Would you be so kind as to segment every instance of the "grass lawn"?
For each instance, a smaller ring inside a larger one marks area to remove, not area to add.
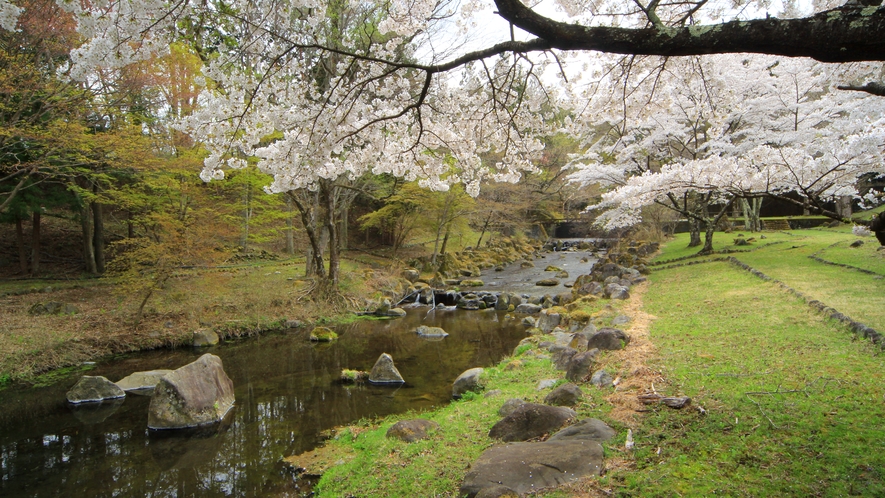
[[[643,496],[706,495],[749,496],[832,496],[855,495],[878,496],[885,494],[885,455],[877,450],[885,442],[883,384],[885,360],[879,347],[856,339],[845,329],[821,317],[792,295],[725,262],[655,272],[645,302],[645,310],[658,318],[652,322],[651,338],[660,351],[656,364],[670,383],[661,391],[691,396],[706,411],[661,409],[649,412],[636,430],[635,471],[616,473],[611,479],[615,488]],[[754,262],[769,262],[765,272],[773,274],[778,258],[758,258]],[[793,252],[779,260],[802,260]]]
[[[788,232],[763,232],[767,239],[761,239],[759,234],[746,233],[745,237],[754,237],[758,240],[750,246],[733,246],[734,233],[716,233],[714,237],[714,248],[718,253],[724,250],[745,252],[735,252],[730,255],[773,278],[777,279],[811,298],[821,301],[847,315],[881,332],[885,332],[885,251],[878,251],[878,243],[874,237],[863,237],[864,244],[856,249],[848,246],[859,238],[851,234],[849,226],[836,229],[795,230]],[[697,248],[687,248],[688,234],[680,234],[665,246],[655,261],[665,261],[686,256],[697,252]],[[850,268],[823,264],[809,257],[813,255],[825,260],[868,270],[877,274],[864,273]],[[709,260],[725,254],[715,254],[691,260]],[[706,271],[703,264],[697,271]]]

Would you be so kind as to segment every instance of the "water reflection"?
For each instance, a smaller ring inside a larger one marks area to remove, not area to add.
[[[229,496],[266,496],[293,493],[293,475],[279,463],[281,457],[315,448],[321,431],[363,418],[424,409],[449,401],[452,380],[466,368],[494,364],[525,335],[522,325],[493,312],[432,311],[418,307],[402,319],[390,321],[364,321],[337,329],[341,339],[331,344],[310,345],[305,330],[260,337],[213,349],[222,359],[236,389],[236,404],[225,423],[193,432],[159,432],[146,429],[149,397],[128,395],[122,402],[72,408],[64,402],[64,393],[76,382],[78,375],[49,388],[0,391],[0,495],[5,496]],[[146,353],[100,365],[89,373],[117,380],[135,371],[178,367],[196,359],[203,351],[179,350]],[[381,352],[390,352],[407,383],[399,388],[365,385],[341,385],[336,380],[342,368],[369,370]],[[428,341],[411,332],[420,324],[443,327],[450,335],[442,341]]]

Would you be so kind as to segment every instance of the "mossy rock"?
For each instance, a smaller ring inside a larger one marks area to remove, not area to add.
[[[339,380],[343,383],[358,383],[365,382],[368,378],[368,373],[363,371],[347,369],[342,369]]]
[[[568,316],[569,316],[570,321],[574,322],[583,323],[588,323],[592,318],[592,314],[586,311],[582,310],[576,310],[570,312]]]
[[[460,285],[462,286],[469,287],[477,287],[485,285],[483,281],[484,280],[476,279],[466,279],[461,281]]]
[[[310,336],[310,340],[316,342],[330,342],[334,340],[338,337],[336,332],[327,327],[316,327],[311,331]]]
[[[556,272],[560,272],[563,270],[562,269],[553,265],[548,265],[545,269],[545,271]]]

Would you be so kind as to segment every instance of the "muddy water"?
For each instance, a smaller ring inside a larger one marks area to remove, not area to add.
[[[0,496],[276,496],[297,494],[298,481],[280,462],[281,457],[309,450],[318,444],[320,431],[365,418],[429,408],[449,401],[452,380],[465,369],[493,364],[510,352],[525,333],[519,321],[491,311],[449,311],[414,308],[403,320],[365,321],[338,329],[341,338],[333,344],[313,345],[307,341],[307,331],[290,331],[218,346],[208,351],[221,357],[236,390],[236,406],[222,425],[198,432],[153,432],[146,429],[149,397],[130,395],[120,403],[75,409],[64,402],[65,392],[78,380],[79,373],[50,387],[0,390]],[[180,350],[143,353],[99,364],[88,373],[117,380],[134,371],[179,367],[197,358],[204,351]],[[369,370],[381,352],[390,352],[407,383],[400,388],[341,385],[335,381],[342,368]],[[439,341],[427,341],[411,332],[420,324],[442,326],[451,336]]]

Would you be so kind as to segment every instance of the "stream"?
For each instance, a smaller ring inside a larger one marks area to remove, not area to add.
[[[310,450],[320,442],[320,432],[364,418],[427,408],[450,401],[452,381],[467,368],[491,365],[510,352],[526,332],[517,319],[505,320],[501,313],[413,308],[402,320],[366,320],[338,328],[340,339],[332,344],[310,344],[305,330],[251,338],[206,350],[179,349],[141,353],[101,363],[87,373],[117,380],[135,371],[181,367],[208,351],[221,357],[227,374],[234,381],[236,402],[233,412],[222,425],[201,431],[150,431],[146,428],[149,397],[130,394],[120,403],[75,407],[66,403],[65,392],[79,379],[80,373],[46,388],[10,388],[0,393],[0,496],[267,496],[293,490],[293,475],[280,464],[281,457]],[[336,381],[342,368],[369,370],[382,352],[390,353],[407,383],[400,388],[341,384]],[[422,339],[411,331],[420,324],[440,326],[451,334],[441,342]]]
[[[223,423],[194,431],[151,431],[147,429],[149,397],[130,394],[118,402],[76,407],[66,403],[65,394],[84,372],[79,372],[46,387],[13,387],[0,391],[0,497],[88,496],[92,497],[131,496],[159,497],[210,496],[298,496],[299,481],[280,459],[315,448],[321,441],[321,432],[362,419],[424,409],[450,402],[452,381],[467,368],[492,365],[510,353],[526,333],[519,314],[507,319],[505,312],[410,307],[406,317],[394,320],[364,320],[335,328],[340,337],[334,343],[313,344],[308,341],[308,329],[292,330],[227,343],[211,348],[149,351],[100,362],[85,374],[105,376],[114,382],[135,371],[178,368],[209,352],[219,356],[235,386],[236,404]],[[389,352],[407,383],[399,387],[341,384],[337,380],[342,368],[370,370],[379,354]],[[506,274],[508,281],[519,288],[549,263],[569,270],[573,281],[579,265],[588,272],[593,263],[578,263],[587,253],[551,253],[524,274]],[[441,327],[451,335],[443,339],[432,340],[418,337],[413,330],[420,324]],[[496,278],[487,290],[510,290],[502,278]],[[565,287],[543,289],[544,293],[565,292]]]

